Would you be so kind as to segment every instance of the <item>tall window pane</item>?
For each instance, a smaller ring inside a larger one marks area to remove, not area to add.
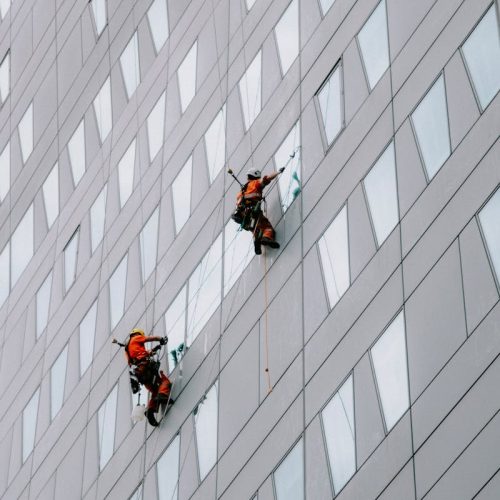
[[[303,439],[301,438],[279,466],[273,474],[277,500],[304,500],[304,460]]]
[[[124,208],[123,207],[133,192],[134,172],[136,148],[136,139],[134,139],[121,159],[118,166],[119,188],[120,204],[120,208]]]
[[[209,170],[209,178],[211,183],[213,182],[224,165],[225,161],[225,124],[226,106],[224,105],[219,112],[205,134],[205,142],[208,166]]]
[[[156,266],[158,234],[159,209],[157,208],[149,218],[140,234],[140,246],[141,256],[142,278],[144,284]]]
[[[152,162],[162,147],[164,135],[165,113],[165,91],[160,97],[147,118],[147,126],[150,161]]]
[[[341,65],[338,65],[322,87],[318,93],[317,97],[321,113],[326,140],[329,146],[337,136],[341,130],[343,125],[343,100],[341,88]]]
[[[132,96],[140,82],[140,70],[138,48],[138,42],[137,31],[136,31],[124,50],[120,57],[120,61],[128,99]]]
[[[110,77],[108,77],[94,100],[93,105],[101,141],[102,144],[112,129],[112,113],[111,94]]]
[[[192,166],[192,155],[190,157],[172,184],[172,190],[174,210],[174,217],[176,232],[178,234],[190,216],[191,194]]]
[[[95,301],[79,325],[79,336],[80,358],[80,376],[82,376],[91,364],[93,357],[95,334],[97,311],[97,301]]]
[[[275,28],[277,44],[280,57],[282,74],[286,74],[288,70],[297,57],[299,52],[299,21],[298,0],[293,0],[284,13]]]
[[[196,92],[196,78],[197,56],[197,40],[195,42],[179,67],[177,74],[180,94],[182,113],[186,110],[189,104],[194,97]]]
[[[157,469],[158,487],[158,496],[159,500],[176,500],[178,496],[179,456],[180,450],[180,438],[178,434],[174,439],[159,459],[156,465]]]
[[[331,224],[318,243],[325,282],[330,305],[332,309],[348,288],[350,284],[349,257],[347,223],[347,210],[345,206]]]
[[[71,138],[68,143],[68,148],[74,184],[76,186],[84,175],[85,171],[85,133],[84,120],[83,118],[78,127]]]
[[[91,0],[92,10],[96,27],[98,37],[102,32],[107,23],[106,16],[106,0]]]
[[[27,109],[25,113],[21,119],[18,126],[20,142],[21,146],[22,158],[24,164],[31,154],[33,150],[33,103],[31,103]]]
[[[386,12],[385,0],[382,0],[366,22],[358,35],[358,40],[370,88],[373,89],[389,66],[388,38]]]
[[[33,203],[26,212],[13,234],[11,240],[11,276],[12,282],[11,287],[15,287],[14,286],[31,259],[34,252],[34,222]]]
[[[335,494],[340,491],[356,471],[354,406],[353,401],[353,380],[351,375],[334,396],[322,412],[322,418],[330,466],[332,474]]]
[[[117,387],[116,385],[101,406],[98,411],[99,449],[99,469],[102,470],[105,466],[113,454],[114,448],[115,427],[116,419]]]
[[[55,221],[59,213],[59,186],[58,163],[56,163],[47,177],[42,188],[44,202],[48,228],[50,229]]]
[[[262,53],[260,50],[247,69],[240,81],[239,86],[244,118],[245,130],[248,130],[259,113],[261,109],[261,65]]]
[[[497,189],[497,191],[480,212],[479,217],[481,227],[487,246],[489,255],[498,280],[500,283],[500,189]]]
[[[409,397],[404,317],[402,311],[390,325],[372,348],[371,355],[387,430],[390,431],[395,424],[409,407]]]
[[[489,104],[500,88],[500,50],[500,43],[498,22],[495,10],[495,5],[492,5],[486,14],[464,44],[462,50],[480,103],[483,110]]]
[[[4,19],[8,12],[10,8],[11,2],[11,0],[0,0],[0,13],[2,20]]]
[[[0,254],[0,308],[7,298],[9,294],[10,288],[10,246],[9,241],[3,249]]]
[[[53,420],[63,405],[64,399],[64,393],[66,376],[67,358],[67,345],[60,354],[52,366],[50,375],[51,385],[51,420]]]
[[[256,0],[246,0],[246,5],[248,10],[250,10],[253,6]]]
[[[332,6],[334,4],[335,0],[320,0],[321,9],[323,14],[324,16]]]
[[[49,316],[50,304],[51,291],[52,277],[52,273],[51,271],[38,290],[36,294],[36,337],[37,339],[41,336],[45,329],[47,325]]]
[[[125,304],[126,281],[127,275],[127,254],[126,254],[110,278],[109,282],[110,304],[110,309],[111,329],[113,330],[123,315]]]
[[[34,447],[38,410],[40,389],[38,388],[31,398],[30,400],[23,410],[22,423],[22,462],[24,463],[31,453]]]
[[[394,147],[392,141],[372,168],[364,180],[364,184],[378,245],[381,245],[397,224],[399,219]]]
[[[447,110],[444,79],[442,74],[418,106],[411,116],[418,143],[426,171],[429,179],[433,178],[451,153]]]
[[[195,420],[196,440],[198,455],[198,461],[201,481],[205,478],[217,461],[217,432],[218,410],[218,380],[207,393],[205,397],[195,411]]]
[[[0,204],[4,200],[6,196],[10,189],[10,141],[9,141],[0,155]]]
[[[106,207],[107,191],[107,185],[105,185],[91,207],[90,213],[91,231],[91,243],[92,252],[93,254],[102,240],[104,235]]]
[[[0,103],[5,102],[10,92],[10,52],[8,52],[0,64]]]
[[[77,262],[78,247],[79,235],[79,227],[71,237],[64,250],[64,273],[65,291],[67,292],[75,280],[76,276]]]
[[[167,4],[167,0],[154,0],[147,12],[148,20],[155,46],[156,52],[158,53],[165,43],[169,35]]]

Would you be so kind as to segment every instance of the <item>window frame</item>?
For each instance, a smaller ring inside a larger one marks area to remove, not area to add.
[[[71,289],[76,281],[78,273],[78,263],[79,249],[80,225],[78,225],[69,238],[63,248],[62,255],[63,253],[63,273],[64,293],[64,297],[68,294]],[[66,250],[73,240],[73,239],[77,235],[75,258],[75,265],[74,276],[71,283],[67,289],[66,287],[66,269],[65,254]]]
[[[243,119],[243,125],[244,135],[250,132],[253,125],[261,113],[262,111],[263,99],[263,46],[259,46],[259,47],[254,57],[253,57],[240,78],[237,83],[237,85],[240,103],[241,115]],[[249,69],[259,56],[260,58],[260,72],[258,84],[260,97],[259,110],[254,116],[250,111],[250,106],[247,110],[249,123],[247,128],[247,125],[245,115],[245,106],[243,94],[241,87],[241,83],[245,78],[246,92],[246,103],[249,105],[250,96],[248,94],[248,78],[247,74]],[[253,119],[250,121],[252,115]]]

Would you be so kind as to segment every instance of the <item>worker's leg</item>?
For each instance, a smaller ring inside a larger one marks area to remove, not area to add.
[[[158,401],[161,403],[167,402],[172,405],[174,401],[170,396],[171,390],[172,385],[170,381],[163,371],[160,371],[160,383],[158,391]]]
[[[268,219],[263,214],[259,217],[258,222],[257,231],[260,235],[260,242],[264,245],[270,246],[272,248],[279,248],[279,244],[275,240],[275,233],[274,229]]]

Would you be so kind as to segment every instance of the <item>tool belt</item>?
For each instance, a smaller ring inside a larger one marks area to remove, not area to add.
[[[256,201],[254,200],[247,200],[243,199],[238,205],[230,218],[238,224],[240,224],[242,229],[250,231],[254,230],[258,219],[262,212],[261,207],[262,200],[260,199]]]

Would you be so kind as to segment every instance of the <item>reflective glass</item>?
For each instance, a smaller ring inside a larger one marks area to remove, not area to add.
[[[10,8],[11,2],[11,0],[0,0],[0,14],[2,19],[4,19]]]
[[[3,249],[0,254],[0,307],[1,307],[9,295],[10,288],[10,246],[9,241]]]
[[[354,412],[353,395],[353,380],[351,375],[322,411],[322,419],[330,466],[332,473],[335,495],[341,490],[356,471],[356,453]]]
[[[371,349],[372,360],[387,430],[390,431],[395,424],[409,407],[409,397],[405,334],[404,315],[402,311],[386,330]]]
[[[91,364],[93,357],[95,335],[97,312],[97,301],[95,301],[79,325],[79,336],[80,358],[80,376],[82,376]]]
[[[281,167],[286,167],[285,171],[278,177],[279,189],[282,209],[284,213],[299,194],[301,189],[301,166],[299,146],[300,146],[300,122],[297,122],[283,142],[274,156],[275,167],[277,171]],[[292,159],[291,155],[294,155]]]
[[[138,42],[137,31],[136,31],[124,50],[120,57],[120,61],[128,99],[133,95],[140,82],[140,70],[138,48]]]
[[[248,10],[250,10],[253,6],[256,0],[246,0],[246,5]]]
[[[397,224],[399,220],[394,147],[392,141],[372,168],[364,180],[364,184],[378,245],[381,245]]]
[[[304,460],[303,439],[301,438],[277,468],[273,475],[277,500],[304,500]]]
[[[348,288],[350,284],[349,261],[348,236],[347,227],[347,210],[345,206],[330,225],[321,238],[318,243],[322,263],[323,273],[328,295],[330,306],[332,309]]]
[[[99,92],[94,100],[93,105],[101,141],[102,144],[112,129],[112,113],[111,94],[110,79],[109,75],[107,79],[104,83]]]
[[[322,8],[323,15],[325,15],[332,6],[334,4],[335,0],[320,0],[321,10]]]
[[[318,100],[321,112],[325,134],[328,145],[330,145],[342,129],[343,121],[343,107],[341,89],[341,66],[339,65],[330,76],[319,92],[318,95]]]
[[[46,278],[43,283],[38,290],[36,294],[36,335],[37,339],[41,336],[47,325],[49,316],[50,306],[51,289],[52,279],[52,271]]]
[[[0,103],[5,102],[10,92],[10,53],[8,52],[0,64]]]
[[[24,463],[31,453],[34,447],[37,419],[40,389],[38,388],[31,398],[30,400],[23,410],[22,429],[22,462]]]
[[[4,200],[6,196],[10,189],[10,141],[9,141],[0,155],[0,204]]]
[[[119,187],[120,203],[120,208],[124,208],[123,207],[131,195],[133,191],[136,144],[136,139],[134,139],[121,159],[118,166]]]
[[[275,27],[276,39],[281,62],[282,74],[286,74],[288,70],[297,57],[299,52],[299,19],[298,0],[293,0],[290,4]]]
[[[260,50],[249,66],[239,82],[239,86],[244,118],[245,130],[248,130],[259,113],[261,109],[261,59],[262,53]]]
[[[168,19],[167,4],[167,0],[154,0],[147,12],[147,16],[153,39],[156,51],[158,53],[165,43],[169,35]]]
[[[105,226],[106,203],[107,195],[107,185],[105,185],[91,207],[90,213],[91,231],[91,244],[92,254],[95,251],[103,239]]]
[[[148,138],[150,161],[152,162],[162,147],[164,135],[165,115],[165,91],[160,97],[147,118],[147,124]]]
[[[50,229],[55,221],[59,213],[59,182],[58,163],[56,163],[47,177],[43,185],[42,189],[48,228]]]
[[[172,371],[182,356],[184,350],[182,347],[185,340],[186,314],[186,299],[187,287],[185,284],[174,300],[170,305],[165,314],[165,327],[168,338],[169,364],[170,371]]]
[[[480,103],[483,110],[489,104],[500,88],[500,42],[498,22],[495,10],[495,5],[492,5],[481,21],[463,45],[463,53]]]
[[[196,439],[198,455],[198,461],[201,481],[205,478],[217,461],[217,438],[218,406],[218,382],[217,380],[207,393],[204,399],[200,403],[195,411],[195,421]]]
[[[21,119],[18,126],[21,149],[22,154],[23,164],[27,161],[33,150],[33,104],[31,103],[27,109],[25,113]]]
[[[224,165],[225,161],[225,124],[226,106],[224,105],[219,112],[205,134],[205,142],[208,166],[209,170],[209,178],[211,183],[213,182]]]
[[[370,88],[373,89],[389,66],[388,38],[386,12],[385,0],[382,0],[368,19],[358,35],[358,40]]]
[[[178,434],[174,439],[159,459],[156,465],[157,469],[158,487],[158,496],[159,500],[176,500],[178,496],[179,456],[180,450],[180,438]]]
[[[411,116],[424,164],[429,179],[432,179],[449,156],[451,152],[444,80],[442,74],[426,95]]]
[[[51,385],[51,419],[52,421],[62,407],[64,400],[64,393],[66,377],[67,357],[67,345],[60,354],[52,366],[50,375]]]
[[[205,324],[215,311],[219,305],[221,300],[221,277],[222,267],[221,263],[222,255],[222,234],[220,234],[193,273],[189,279],[188,312],[187,337],[187,346],[191,345]]]
[[[11,240],[11,288],[14,286],[31,259],[34,252],[34,220],[33,203],[26,212],[13,234]]]
[[[197,40],[191,48],[183,61],[179,67],[177,75],[180,94],[182,113],[186,110],[189,104],[194,97],[196,92],[196,78],[197,56]]]
[[[483,234],[485,239],[492,264],[498,280],[500,283],[500,189],[497,189],[497,191],[480,212],[479,217]]]
[[[64,273],[65,291],[67,292],[75,280],[76,276],[77,260],[78,249],[79,231],[79,227],[72,236],[66,246],[64,250]]]
[[[94,17],[94,19],[98,36],[102,33],[107,22],[106,17],[106,0],[91,0],[92,10]]]
[[[85,133],[84,120],[83,118],[78,127],[71,138],[68,143],[68,148],[74,184],[76,186],[84,175],[85,171]]]
[[[109,282],[110,304],[110,311],[111,329],[113,330],[123,315],[125,304],[126,281],[127,275],[127,253],[125,255],[116,269],[110,278]]]
[[[174,210],[174,216],[176,232],[178,234],[190,216],[191,193],[192,167],[192,155],[190,157],[172,184],[172,190]]]
[[[158,233],[159,209],[157,208],[149,218],[140,234],[140,246],[141,256],[142,278],[144,284],[156,266],[157,251]]]
[[[101,406],[98,411],[99,448],[99,470],[103,469],[113,454],[114,448],[115,427],[116,421],[117,386],[116,385]]]

